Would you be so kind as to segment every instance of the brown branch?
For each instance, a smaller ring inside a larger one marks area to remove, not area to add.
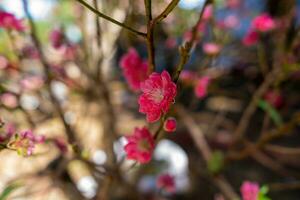
[[[142,32],[140,32],[123,23],[120,22],[102,13],[96,9],[91,6],[83,0],[77,0],[78,2],[87,8],[91,11],[95,13],[96,15],[109,21],[115,24],[120,26],[125,29],[139,36],[146,37],[146,34]]]
[[[27,0],[22,0],[23,4],[23,8],[26,16],[28,18],[29,24],[31,30],[30,35],[33,42],[39,54],[41,63],[42,63],[43,68],[44,72],[47,77],[46,82],[46,86],[50,96],[52,102],[63,124],[68,138],[68,142],[73,145],[74,145],[75,151],[80,151],[80,147],[76,139],[74,130],[70,127],[70,126],[65,120],[63,111],[59,102],[56,98],[53,92],[50,87],[51,81],[52,81],[52,77],[50,69],[50,67],[42,50],[42,47],[38,38],[35,25],[32,17],[30,13]]]
[[[197,22],[192,29],[192,35],[191,39],[183,44],[179,47],[180,56],[180,60],[178,66],[177,64],[176,70],[173,75],[173,78],[172,78],[175,83],[177,82],[180,74],[183,69],[184,66],[187,62],[190,56],[190,52],[197,38],[197,34],[198,30],[197,28],[200,23],[205,9],[208,5],[212,3],[212,0],[206,0],[201,11]]]
[[[267,90],[270,86],[276,79],[280,71],[279,72],[278,68],[275,68],[266,76],[264,81],[254,93],[250,102],[244,112],[234,133],[233,134],[234,140],[233,142],[234,144],[242,138],[250,122],[251,118],[255,111],[257,107],[257,103],[258,101],[261,97]]]
[[[173,10],[177,5],[179,2],[179,0],[172,0],[164,10],[163,12],[156,17],[155,18],[153,21],[155,22],[153,23],[158,23],[160,22],[168,16]]]
[[[176,109],[178,112],[178,114],[188,130],[199,152],[203,157],[206,163],[210,162],[212,154],[211,150],[209,146],[206,141],[204,134],[197,124],[191,116],[192,115],[188,114],[182,106],[177,105]],[[219,175],[220,176],[213,176],[213,181],[215,184],[222,192],[226,197],[226,198],[231,200],[238,199],[239,199],[238,195],[236,194],[234,190],[228,182],[223,176]]]

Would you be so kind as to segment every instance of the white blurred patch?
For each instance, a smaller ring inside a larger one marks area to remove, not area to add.
[[[107,159],[107,157],[106,153],[102,150],[96,150],[93,155],[92,158],[92,159],[94,162],[95,163],[99,165],[101,165],[105,163]]]
[[[75,124],[76,120],[76,117],[74,113],[70,111],[68,111],[64,114],[64,118],[67,123],[71,125]]]
[[[82,194],[87,198],[92,198],[96,195],[97,189],[97,183],[93,177],[89,176],[84,176],[86,177],[82,177],[77,183],[77,187]]]
[[[63,83],[58,81],[55,81],[51,82],[51,89],[53,92],[55,96],[59,101],[63,101],[66,100],[68,91],[68,87]]]
[[[202,7],[202,6],[204,2],[204,0],[180,0],[179,5],[180,8],[189,10],[194,9],[198,7]]]
[[[117,159],[117,161],[119,161],[125,157],[126,155],[126,151],[125,153],[124,147],[127,143],[127,139],[123,136],[124,137],[120,137],[117,141],[114,142],[114,151],[116,155]]]
[[[77,66],[73,64],[67,64],[66,67],[66,72],[68,77],[75,79],[80,78],[81,73]]]
[[[176,184],[177,192],[183,191],[187,189],[189,185],[188,170],[188,157],[185,151],[177,144],[169,140],[164,139],[160,141],[156,148],[154,152],[154,159],[158,160],[162,160],[166,162],[167,162],[168,165],[166,171],[167,172],[174,175]]]
[[[69,25],[66,30],[66,34],[69,39],[73,42],[76,43],[80,41],[81,39],[81,34],[80,30],[77,26],[73,25]]]
[[[32,0],[27,2],[29,3],[29,8],[31,13],[34,18],[41,19],[46,18],[50,13],[54,5],[54,1],[50,0]],[[18,17],[25,17],[23,9],[22,1],[20,0],[0,0],[1,4],[1,6],[3,6],[5,10],[13,13]]]
[[[20,103],[22,107],[26,110],[35,110],[40,104],[39,100],[36,96],[27,94],[23,94],[20,99]]]

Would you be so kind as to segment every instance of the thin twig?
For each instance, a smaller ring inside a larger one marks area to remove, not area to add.
[[[178,66],[177,64],[176,70],[173,75],[173,78],[172,78],[175,83],[177,82],[180,74],[183,69],[184,66],[187,62],[190,56],[190,52],[197,38],[198,26],[200,23],[205,9],[208,5],[212,3],[212,0],[206,0],[203,6],[201,11],[197,22],[192,29],[192,35],[191,39],[183,44],[179,47],[180,56],[180,60]]]
[[[250,102],[244,112],[234,133],[233,132],[234,142],[235,143],[240,140],[245,133],[245,132],[249,124],[251,118],[257,107],[257,103],[258,101],[261,97],[267,90],[270,86],[276,79],[276,78],[280,71],[279,72],[278,68],[275,68],[266,76],[264,81],[254,93]]]
[[[87,8],[93,12],[98,16],[107,20],[115,24],[120,26],[129,31],[139,36],[146,37],[146,34],[142,32],[140,32],[123,23],[120,22],[102,13],[96,9],[91,6],[83,0],[76,0],[80,3]]]
[[[69,143],[77,146],[74,146],[75,150],[76,151],[80,151],[80,147],[76,138],[74,130],[71,127],[65,120],[63,111],[59,102],[56,98],[53,92],[50,87],[50,86],[52,79],[50,68],[50,67],[42,50],[42,47],[39,40],[38,39],[35,25],[32,17],[30,13],[28,5],[27,0],[22,0],[23,4],[24,11],[29,21],[30,29],[31,27],[31,33],[30,31],[31,38],[39,54],[41,62],[43,66],[44,72],[47,77],[46,82],[46,86],[50,96],[52,102],[65,128],[66,134],[68,138]]]
[[[178,112],[178,114],[185,125],[194,141],[197,148],[202,155],[206,163],[210,162],[212,154],[211,150],[209,146],[206,141],[204,134],[197,124],[191,116],[192,115],[188,114],[182,106],[177,105],[176,109]],[[215,184],[222,192],[227,198],[228,199],[232,200],[239,199],[238,195],[237,195],[232,187],[224,177],[219,175],[220,176],[213,176],[213,181]]]

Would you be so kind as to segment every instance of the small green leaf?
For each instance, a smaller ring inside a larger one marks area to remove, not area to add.
[[[11,193],[18,188],[22,186],[19,184],[13,183],[13,184],[6,186],[6,188],[4,189],[0,195],[0,200],[6,200]]]
[[[277,126],[278,126],[282,125],[283,121],[281,115],[279,113],[271,104],[264,100],[260,99],[258,102],[258,107],[259,107],[263,110],[268,113],[268,114]]]
[[[272,199],[268,197],[267,194],[269,190],[268,186],[264,185],[260,188],[260,190],[258,196],[258,200],[270,200]]]
[[[212,153],[212,156],[208,163],[208,170],[212,173],[214,174],[219,172],[222,168],[224,163],[224,156],[222,152],[220,151],[216,151]]]

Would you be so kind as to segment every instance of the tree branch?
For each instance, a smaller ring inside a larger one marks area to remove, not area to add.
[[[140,32],[132,28],[127,25],[116,20],[100,12],[96,9],[91,6],[83,0],[77,0],[78,2],[87,8],[91,11],[95,13],[96,15],[109,21],[115,24],[120,26],[136,35],[141,36],[145,38],[146,36],[146,34],[142,32]]]

